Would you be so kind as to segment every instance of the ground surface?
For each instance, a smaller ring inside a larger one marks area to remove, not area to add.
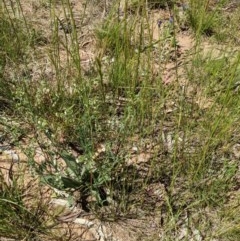
[[[47,186],[41,186],[34,173],[27,164],[30,156],[22,151],[29,145],[35,152],[31,155],[36,163],[42,163],[47,159],[46,155],[29,134],[20,140],[17,146],[13,145],[15,136],[11,137],[11,132],[5,136],[6,130],[4,126],[0,128],[2,139],[1,143],[0,164],[4,179],[8,186],[12,185],[13,176],[24,176],[23,186],[28,192],[24,201],[28,206],[28,197],[33,197],[45,203],[58,223],[51,231],[54,235],[52,239],[60,240],[114,240],[118,241],[157,240],[207,240],[216,241],[227,240],[220,236],[231,229],[231,225],[239,226],[239,219],[232,212],[224,217],[224,213],[228,213],[228,207],[235,207],[235,212],[239,211],[240,180],[239,160],[240,154],[238,141],[230,143],[230,147],[223,140],[221,147],[214,152],[212,167],[217,163],[216,159],[220,158],[221,166],[225,159],[230,162],[223,165],[230,174],[233,165],[235,177],[227,181],[234,183],[232,187],[228,192],[226,200],[221,208],[213,205],[204,204],[197,207],[197,203],[207,199],[204,195],[208,196],[208,191],[212,193],[214,175],[228,175],[224,171],[202,179],[202,183],[197,183],[194,190],[199,190],[204,186],[210,188],[198,200],[184,184],[184,179],[175,177],[178,183],[172,192],[168,179],[168,174],[162,174],[162,179],[154,182],[145,187],[143,202],[150,208],[147,212],[145,207],[132,207],[138,215],[112,221],[101,219],[77,206],[73,210],[66,206],[64,211],[58,211],[63,207],[67,205],[69,200],[65,194]],[[55,79],[58,77],[50,59],[56,54],[52,48],[53,28],[58,28],[58,41],[63,43],[58,49],[58,64],[63,74],[66,91],[72,94],[70,78],[75,70],[68,67],[71,54],[67,52],[64,43],[71,41],[71,37],[68,33],[71,29],[71,22],[67,19],[69,13],[64,12],[67,7],[60,1],[55,1],[54,7],[50,6],[48,1],[41,1],[25,0],[21,1],[22,11],[27,21],[42,35],[39,43],[32,54],[30,60],[17,68],[10,66],[5,73],[6,76],[16,76],[16,71],[31,76],[31,82],[40,83],[43,78],[47,80],[52,87],[56,85]],[[161,84],[172,91],[173,95],[182,95],[175,92],[178,87],[186,94],[185,98],[192,102],[198,113],[215,108],[216,113],[220,108],[210,96],[206,94],[196,82],[186,77],[190,70],[189,60],[191,55],[195,50],[195,36],[192,30],[184,26],[184,15],[181,5],[177,6],[178,15],[183,17],[176,23],[177,29],[174,37],[178,44],[174,49],[168,39],[161,42],[161,57],[154,50],[150,53],[152,57],[151,67],[153,82],[161,75]],[[142,175],[141,180],[148,177],[152,159],[157,157],[161,160],[168,156],[165,160],[168,166],[167,158],[174,155],[176,143],[182,143],[188,138],[183,148],[190,157],[199,143],[198,134],[185,137],[184,131],[180,131],[178,136],[174,135],[176,123],[172,117],[165,117],[161,130],[155,129],[151,137],[143,137],[138,134],[133,135],[127,140],[125,149],[129,151],[126,160],[126,165],[135,169]],[[88,76],[96,70],[96,59],[103,59],[103,69],[107,69],[108,63],[104,64],[104,60],[110,58],[110,54],[106,52],[96,37],[96,29],[109,16],[111,7],[111,1],[90,1],[86,6],[82,1],[72,0],[71,7],[78,33],[78,43],[81,61],[82,76]],[[172,12],[166,8],[154,8],[148,11],[147,20],[152,31],[151,43],[156,43],[171,23]],[[209,37],[203,37],[198,47],[203,56],[211,55],[213,60],[221,58],[223,49],[226,58],[230,59],[224,43],[217,43]],[[169,116],[176,111],[176,102],[167,96],[164,105],[164,109]],[[106,154],[107,142],[103,140],[96,147],[93,159]],[[60,144],[64,144],[67,138],[59,129],[56,135],[56,139]],[[108,213],[115,208],[114,203],[110,207],[102,208],[99,214]],[[239,44],[229,45],[229,54],[239,49]],[[157,139],[162,139],[165,150],[158,151]],[[130,21],[139,14],[133,10],[129,10],[129,17]],[[80,156],[78,148],[72,148],[71,152],[76,158]],[[39,139],[46,145],[53,144],[39,134]],[[129,100],[124,96],[116,106],[120,109],[123,102]],[[119,12],[124,12],[124,0],[119,5]],[[224,6],[231,16],[231,4]],[[61,157],[57,157],[57,161],[64,167],[64,162]],[[108,79],[104,76],[103,81],[105,86],[109,86]],[[202,118],[192,114],[192,118],[201,122]],[[181,197],[188,202],[181,204],[182,200],[174,200]],[[44,235],[41,240],[48,240]],[[168,199],[170,191],[172,200]],[[214,201],[222,199],[214,197]],[[182,209],[178,212],[174,207]],[[228,149],[225,156],[224,148]],[[159,20],[163,21],[160,27]],[[12,7],[10,1],[8,8]],[[146,57],[144,52],[142,58]],[[214,2],[211,7],[215,7]],[[146,42],[146,47],[150,42]],[[231,240],[235,240],[236,235]],[[169,211],[172,215],[168,216]],[[147,34],[147,30],[143,32]]]

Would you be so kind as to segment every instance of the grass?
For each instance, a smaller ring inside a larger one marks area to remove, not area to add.
[[[34,185],[34,182],[29,183],[26,187],[23,182],[23,177],[14,178],[11,183],[7,183],[1,170],[1,184],[0,188],[1,192],[0,205],[0,214],[1,218],[0,225],[0,231],[1,237],[5,237],[14,240],[38,240],[38,238],[46,236],[50,237],[50,228],[54,227],[54,223],[49,211],[46,206],[45,202],[42,198],[37,199],[38,191],[35,186],[34,193],[30,185]]]
[[[113,3],[108,6],[102,2],[88,1],[83,5],[79,24],[70,1],[43,1],[35,5],[38,9],[45,8],[51,19],[47,42],[42,28],[25,12],[23,1],[18,1],[14,7],[4,0],[0,10],[1,15],[0,24],[0,97],[1,125],[5,127],[2,143],[11,142],[27,155],[29,167],[45,184],[68,193],[70,202],[78,202],[85,212],[92,213],[101,220],[116,222],[123,219],[137,219],[161,216],[155,231],[141,240],[156,240],[161,235],[163,240],[192,240],[202,237],[208,240],[239,240],[239,219],[237,215],[239,197],[238,188],[239,183],[238,154],[234,150],[238,143],[239,129],[239,107],[240,101],[238,93],[239,61],[238,46],[229,33],[236,30],[238,11],[224,12],[230,1],[221,1],[211,7],[211,1],[200,1],[190,0],[184,8],[177,0],[174,4],[168,4],[164,1],[149,1],[150,5],[146,5],[144,1],[134,1],[123,6]],[[56,238],[41,217],[46,218],[48,209],[34,205],[26,207],[21,198],[24,188],[15,183],[10,188],[2,182],[0,199],[1,211],[1,223],[0,236],[30,240],[39,234],[49,235],[47,240]],[[193,38],[193,44],[182,54],[178,38],[184,31]],[[156,22],[151,22],[152,13],[160,9],[169,17],[161,17],[162,25],[156,30]],[[86,18],[94,26],[90,40],[84,40]],[[44,155],[44,161],[39,163],[34,158],[37,144]],[[93,53],[93,60],[86,61],[81,55],[88,51]],[[67,32],[62,26],[59,11],[67,22]],[[99,15],[100,22],[87,18],[94,13]],[[27,220],[34,218],[33,227],[29,228]],[[231,15],[230,27],[226,28],[227,17]],[[81,196],[77,199],[73,196],[76,192]],[[220,50],[215,49],[216,42]]]

